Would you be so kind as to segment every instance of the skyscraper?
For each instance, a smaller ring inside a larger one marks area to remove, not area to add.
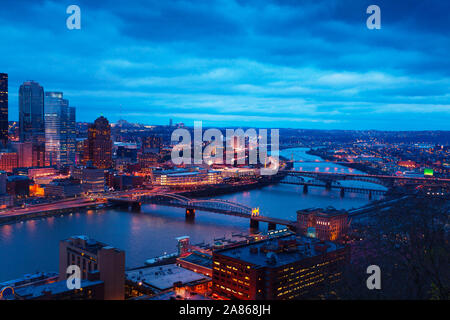
[[[69,101],[63,98],[63,93],[59,92],[45,92],[45,136],[46,164],[51,166],[54,165],[60,166],[75,165],[75,144],[76,140],[75,131],[75,109],[69,106]]]
[[[33,166],[45,166],[45,135],[44,112],[44,91],[43,87],[39,85],[39,83],[32,81],[26,81],[20,86],[19,93],[19,137],[22,142],[32,141],[32,160]]]
[[[105,117],[101,116],[95,120],[94,124],[89,125],[88,132],[88,138],[85,142],[83,157],[83,163],[86,164],[90,161],[96,168],[103,169],[107,169],[112,167],[112,150],[111,129],[110,125],[108,121]]]
[[[39,83],[32,81],[26,81],[20,86],[19,93],[19,115],[20,141],[29,141],[33,140],[35,135],[44,135],[45,130],[44,127],[44,91],[43,87],[39,85]]]
[[[0,73],[0,143],[4,146],[6,146],[8,139],[8,74]]]

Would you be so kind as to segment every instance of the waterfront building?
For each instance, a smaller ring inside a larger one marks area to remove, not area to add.
[[[68,166],[75,165],[76,139],[75,116],[75,108],[69,106],[69,101],[63,98],[63,93],[59,92],[45,92],[45,136],[46,164],[50,166],[54,165],[61,166]]]
[[[4,171],[0,171],[0,194],[5,194],[7,189],[6,190],[7,182],[7,173]]]
[[[33,166],[45,166],[45,133],[44,110],[44,91],[43,87],[39,85],[39,83],[32,81],[26,81],[19,87],[19,137],[21,142],[31,141],[33,146],[33,152],[32,156]]]
[[[82,279],[87,280],[98,270],[99,280],[104,283],[104,300],[124,300],[125,276],[125,252],[84,236],[74,236],[68,239],[60,241],[59,267],[60,281],[67,280],[67,267],[70,265],[76,265],[80,267]]]
[[[7,173],[4,171],[0,171],[0,209],[6,208],[12,206],[13,204],[13,197],[7,193]],[[0,285],[0,289],[1,291],[1,287]]]
[[[327,293],[340,278],[343,266],[348,258],[348,248],[342,245],[331,242],[322,242],[317,239],[293,235],[280,237],[213,251],[213,291],[217,296],[245,300],[281,300],[290,299],[313,298],[321,294]]]
[[[145,267],[132,270],[126,271],[126,280],[128,287],[129,285],[128,291],[135,290],[144,293],[152,292],[156,293],[169,290],[175,287],[188,287],[193,291],[200,293],[204,293],[211,284],[211,278],[184,268],[180,267],[175,264],[168,264],[166,265]]]
[[[83,164],[87,164],[90,160],[94,167],[101,169],[107,169],[111,168],[113,164],[112,159],[112,150],[111,127],[108,121],[105,117],[101,116],[95,120],[94,124],[90,124],[88,130],[88,137],[85,141],[84,145],[83,160]]]
[[[8,140],[8,82],[8,74],[4,73],[0,73],[0,143],[4,148],[7,144]]]
[[[224,168],[216,169],[221,172],[222,176],[225,178],[246,178],[246,177],[250,178],[254,178],[258,176],[260,171],[259,169],[243,167],[238,168],[226,167],[222,167]]]
[[[30,285],[39,285],[54,282],[58,280],[58,274],[53,272],[38,272],[31,274],[26,274],[21,277],[16,279],[10,280],[0,283],[0,291],[2,288],[9,287],[14,289],[18,289]]]
[[[80,195],[82,192],[82,188],[79,180],[70,178],[64,179],[56,179],[52,181],[44,187],[45,192],[45,196],[52,197],[74,197]]]
[[[104,282],[99,280],[81,280],[79,289],[69,289],[65,281],[59,281],[45,284],[28,286],[15,290],[15,299],[18,300],[104,300],[105,295]]]
[[[301,234],[315,237],[324,241],[337,241],[342,239],[347,234],[348,226],[348,216],[347,211],[343,210],[329,209],[307,209],[297,211],[297,229]]]
[[[29,196],[29,192],[30,180],[25,176],[8,176],[7,187],[7,193],[17,198],[25,198]]]
[[[209,277],[212,277],[212,255],[197,251],[192,252],[187,254],[188,255],[181,256],[176,259],[177,264],[182,267],[189,270],[202,274]]]
[[[202,185],[209,185],[218,184],[222,182],[222,177],[220,171],[196,171],[174,170],[167,170],[165,171],[154,172],[154,181],[155,185],[162,186],[166,186],[174,188],[189,188],[196,187]]]
[[[74,169],[72,173],[72,177],[81,181],[83,192],[95,193],[100,192],[105,192],[105,172],[103,169],[99,169],[92,167],[79,167]]]
[[[120,174],[115,174],[111,177],[110,175],[109,177],[112,183],[112,184],[108,185],[116,190],[123,190],[135,188],[141,186],[143,183],[143,177],[130,175]]]

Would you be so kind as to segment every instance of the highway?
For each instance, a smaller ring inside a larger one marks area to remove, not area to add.
[[[45,212],[51,213],[55,211],[82,208],[102,204],[106,203],[106,201],[98,199],[78,198],[80,199],[75,199],[63,200],[51,203],[46,204],[42,204],[32,205],[22,208],[17,208],[6,210],[0,213],[0,221],[3,218],[9,218],[37,214]]]

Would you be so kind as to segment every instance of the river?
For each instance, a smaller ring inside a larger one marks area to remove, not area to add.
[[[144,205],[140,213],[134,213],[118,209],[106,209],[38,219],[0,226],[0,282],[20,277],[25,274],[40,271],[58,271],[59,241],[74,235],[84,234],[95,239],[126,251],[126,267],[142,266],[145,260],[162,254],[176,251],[176,237],[189,235],[192,243],[212,242],[214,238],[231,237],[232,233],[248,233],[250,222],[246,219],[213,213],[196,211],[195,222],[185,222],[184,209],[149,205]],[[304,195],[302,186],[278,184],[248,191],[219,196],[221,198],[260,208],[261,215],[296,220],[296,210],[308,208],[333,206],[339,209],[347,209],[359,207],[369,202],[367,195],[347,193],[342,199],[337,190],[328,191],[323,188],[310,188],[308,193]],[[280,150],[280,155],[302,162],[295,164],[295,168],[302,170],[346,172],[361,173],[356,170],[325,162],[319,157],[306,154],[306,148]],[[266,224],[262,223],[261,230],[267,228]]]

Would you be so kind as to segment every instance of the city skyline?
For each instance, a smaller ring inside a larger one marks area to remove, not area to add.
[[[94,5],[87,1],[79,1],[81,12],[81,30],[67,30],[65,23],[67,17],[65,5],[50,1],[23,4],[8,2],[9,11],[0,13],[3,41],[8,49],[0,63],[1,71],[9,74],[9,120],[18,120],[18,86],[29,78],[37,81],[48,91],[63,91],[77,109],[79,121],[91,122],[102,113],[112,122],[122,119],[149,124],[166,124],[169,118],[190,125],[196,120],[202,120],[206,126],[226,127],[233,126],[330,129],[427,130],[434,129],[449,130],[449,66],[446,56],[445,26],[448,4],[436,2],[433,8],[424,11],[426,4],[399,2],[394,4],[380,0],[382,28],[370,31],[366,26],[368,2],[303,1],[297,5],[282,1],[249,2],[219,1],[206,5],[179,2],[169,3],[134,1],[132,6],[123,7],[119,2],[108,5]],[[21,63],[30,51],[34,52],[36,64]],[[36,35],[33,40],[25,36],[30,32]]]
[[[170,308],[161,304],[163,312],[179,316],[280,317],[280,311],[300,310],[292,301],[450,300],[450,73],[448,25],[449,1],[333,0],[128,0],[60,2],[56,0],[4,1],[0,15],[2,54],[0,61],[0,262],[0,302],[42,300],[107,300],[142,301],[158,312],[158,301],[172,301]],[[291,301],[280,306],[278,300]]]

